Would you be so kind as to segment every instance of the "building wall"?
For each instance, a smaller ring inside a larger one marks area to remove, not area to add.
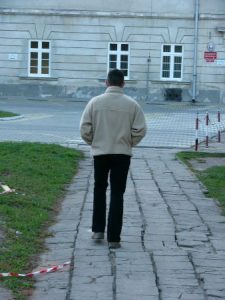
[[[128,93],[140,100],[148,98],[148,101],[164,101],[165,89],[172,88],[182,89],[182,101],[192,100],[193,61],[194,41],[194,0],[171,0],[169,7],[167,0],[137,1],[109,2],[99,0],[91,1],[72,1],[41,0],[37,1],[13,0],[9,1],[1,0],[0,7],[0,96],[53,97],[72,97],[76,99],[87,99],[104,90],[104,82],[107,71],[108,43],[113,42],[130,42],[130,77],[126,84]],[[207,49],[207,42],[212,41],[215,45],[219,61],[225,61],[225,33],[216,28],[224,28],[225,6],[223,0],[215,0],[213,4],[210,0],[200,0],[200,12],[198,53],[197,100],[207,102],[225,102],[225,65],[214,62],[205,62],[204,53]],[[47,78],[28,78],[28,43],[30,39],[51,40],[51,76]],[[160,80],[161,48],[164,43],[173,44],[182,44],[184,48],[184,60],[183,77],[181,82],[167,82]],[[151,61],[148,67],[148,61],[150,55]],[[150,93],[146,96],[147,89]]]
[[[68,0],[64,1],[58,0],[47,0],[49,1],[41,0],[9,0],[1,0],[1,4],[0,4],[2,8],[10,8],[32,9],[34,10],[39,9],[66,10],[81,10],[86,11],[109,12],[139,12],[144,13],[155,12],[168,13],[172,13],[176,10],[177,13],[185,14],[188,12],[193,12],[193,6],[194,0],[182,1],[184,0],[170,0],[170,5],[168,5],[168,0],[143,0],[135,1],[131,0],[123,1],[116,0],[112,1],[106,0],[107,1],[97,0],[92,1],[86,0]],[[222,3],[223,0],[218,0]]]

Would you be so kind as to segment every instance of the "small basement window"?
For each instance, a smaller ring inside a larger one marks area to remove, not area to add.
[[[178,88],[169,88],[165,89],[165,91],[164,96],[166,101],[182,101],[182,89]]]

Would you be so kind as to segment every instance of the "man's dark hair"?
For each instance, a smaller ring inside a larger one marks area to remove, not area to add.
[[[109,85],[114,86],[119,86],[121,87],[123,85],[124,81],[124,75],[122,71],[118,69],[114,69],[110,71],[109,71],[107,79]]]

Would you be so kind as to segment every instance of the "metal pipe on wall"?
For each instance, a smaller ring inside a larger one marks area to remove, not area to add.
[[[199,0],[195,0],[195,20],[194,37],[194,50],[193,67],[193,71],[192,88],[192,102],[195,103],[196,99],[197,81],[197,62],[198,38],[199,20]]]
[[[146,86],[146,102],[150,101],[149,100],[149,88],[150,72],[150,66],[151,58],[149,53],[149,56],[147,60],[147,71]]]

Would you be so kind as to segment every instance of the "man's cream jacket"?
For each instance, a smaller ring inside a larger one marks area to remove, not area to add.
[[[105,93],[91,99],[87,105],[82,115],[80,125],[80,131],[82,139],[88,144],[91,145],[92,151],[92,155],[119,154],[132,155],[132,147],[138,144],[145,135],[146,131],[146,124],[144,115],[142,109],[136,101],[124,94],[122,88],[115,86],[111,86],[106,89]]]

